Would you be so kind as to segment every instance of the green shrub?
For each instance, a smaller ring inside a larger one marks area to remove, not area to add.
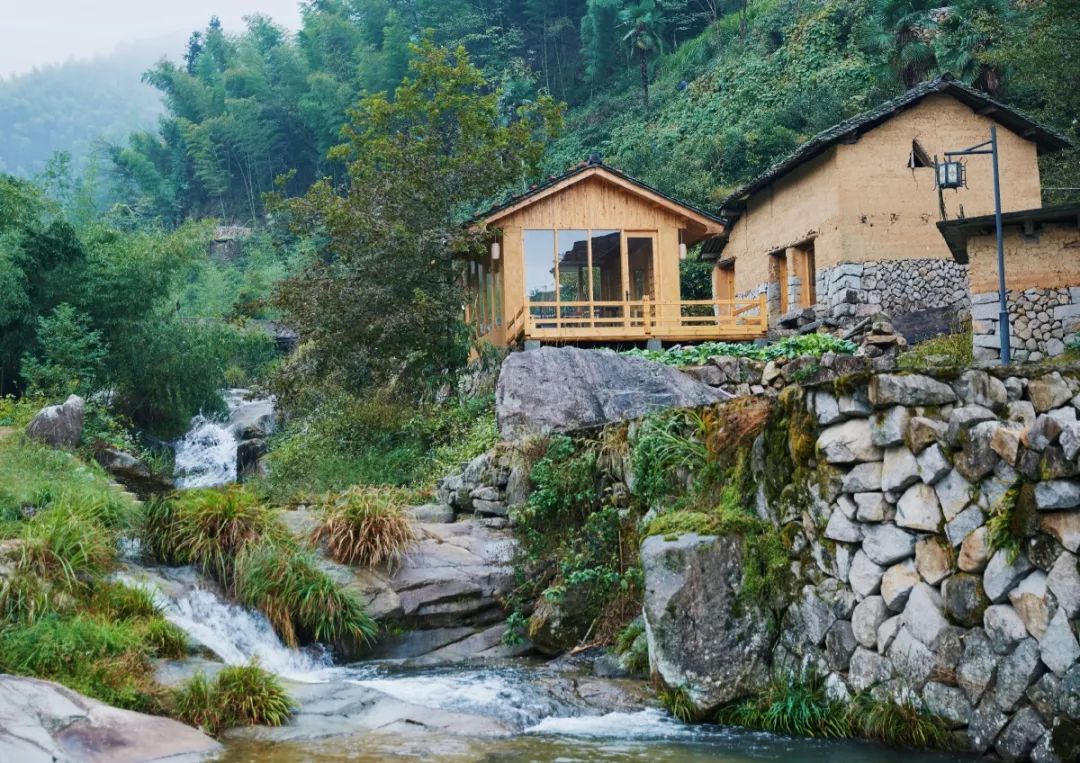
[[[62,399],[70,394],[89,395],[103,379],[108,351],[100,331],[93,330],[87,317],[68,304],[60,304],[47,316],[38,317],[37,325],[37,353],[24,352],[21,363],[21,373],[30,393]]]
[[[956,745],[947,722],[908,702],[901,703],[894,700],[879,701],[866,694],[860,694],[849,704],[848,715],[855,735],[880,741],[895,747],[948,749],[955,749]]]
[[[74,589],[106,573],[115,562],[115,537],[102,525],[94,522],[77,509],[73,509],[66,501],[40,513],[24,525],[18,568],[66,589]]]
[[[367,614],[359,597],[355,592],[337,585],[326,573],[319,569],[314,555],[290,545],[280,546],[265,542],[247,547],[236,561],[236,578],[234,587],[238,601],[264,612],[286,644],[293,646],[313,640],[332,644],[349,643],[360,645],[373,641],[378,627]]]
[[[213,735],[232,727],[252,725],[280,726],[288,721],[294,709],[293,702],[277,678],[255,664],[244,666],[232,666],[223,669],[212,681],[202,674],[197,674],[182,688],[173,693],[173,703],[176,717]]]
[[[326,496],[323,506],[324,521],[314,532],[312,539],[314,543],[326,542],[329,555],[338,562],[366,567],[391,566],[396,565],[416,538],[411,519],[404,508],[411,495],[406,491],[392,488],[357,486],[339,494]]]
[[[126,585],[120,582],[102,581],[96,585],[89,604],[96,614],[114,620],[121,620],[145,618],[155,618],[161,616],[161,610],[151,591],[143,587]]]
[[[649,667],[649,653],[644,624],[641,618],[637,618],[622,629],[615,638],[614,649],[616,654],[626,656],[625,662],[628,670],[634,674],[645,673]]]
[[[797,680],[785,675],[774,676],[760,693],[753,697],[722,708],[717,715],[717,723],[735,725],[765,730],[775,734],[830,738],[845,738],[853,735],[845,704],[828,699],[824,681],[819,675],[813,674]]]
[[[145,645],[152,650],[157,657],[169,659],[180,659],[188,655],[188,636],[181,628],[159,616],[143,620],[137,624],[137,628]]]

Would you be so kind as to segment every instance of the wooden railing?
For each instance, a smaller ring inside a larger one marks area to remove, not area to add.
[[[765,336],[768,326],[766,297],[763,293],[757,299],[654,301],[649,299],[616,301],[530,302],[508,323],[508,337],[554,341],[635,340],[654,338],[670,340],[749,339]]]

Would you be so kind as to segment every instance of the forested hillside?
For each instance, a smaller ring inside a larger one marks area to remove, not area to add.
[[[189,216],[213,215],[234,220],[258,219],[263,212],[261,196],[282,176],[287,195],[301,193],[319,176],[339,177],[343,166],[327,157],[349,110],[363,93],[390,92],[407,70],[410,44],[429,28],[441,46],[464,45],[498,96],[505,117],[546,93],[570,105],[565,133],[549,147],[545,168],[552,173],[596,150],[621,169],[705,205],[770,164],[816,132],[940,72],[949,71],[1062,130],[1076,134],[1080,78],[1075,41],[1080,33],[1077,0],[956,0],[543,0],[450,0],[314,0],[305,5],[302,30],[293,38],[264,17],[250,18],[246,33],[231,37],[215,22],[192,36],[184,60],[158,64],[145,78],[164,94],[169,110],[158,131],[141,133],[113,157],[124,180],[125,201],[147,215],[174,222]],[[1076,156],[1055,158],[1045,172],[1048,186],[1077,186]]]
[[[152,128],[163,109],[160,94],[140,81],[141,74],[165,53],[163,40],[126,46],[112,54],[87,61],[71,61],[0,80],[0,171],[28,178],[42,173],[54,152],[68,152],[77,168],[84,169],[95,150],[107,143],[124,143],[132,131]]]

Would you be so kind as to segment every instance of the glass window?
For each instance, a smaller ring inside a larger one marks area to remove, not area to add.
[[[559,230],[558,235],[558,253],[559,297],[560,302],[584,302],[589,300],[589,273],[588,230]],[[587,308],[582,306],[570,306],[562,309],[562,317],[581,317],[587,314]]]
[[[624,297],[620,232],[616,230],[592,230],[591,235],[592,269],[592,301],[622,301]],[[599,318],[622,318],[622,308],[613,306],[601,306],[594,309],[595,316]]]
[[[531,302],[553,302],[557,299],[555,281],[555,231],[548,229],[524,230],[524,273],[526,297]],[[539,317],[555,317],[555,307],[535,307],[531,309],[532,315]]]

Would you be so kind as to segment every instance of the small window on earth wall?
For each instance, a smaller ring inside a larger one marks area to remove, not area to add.
[[[923,147],[919,144],[918,140],[913,140],[908,166],[912,169],[919,168],[928,168],[934,166],[930,157]]]

